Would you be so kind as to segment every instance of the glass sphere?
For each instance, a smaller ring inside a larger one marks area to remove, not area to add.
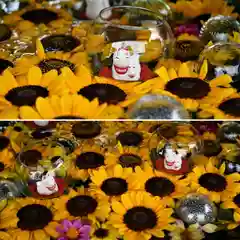
[[[209,69],[208,76],[207,76],[209,80],[222,75],[227,74],[231,76],[233,80],[233,82],[238,82],[240,79],[240,45],[235,43],[216,43],[216,44],[206,47],[200,56],[200,61],[202,62],[207,59]]]
[[[170,7],[165,1],[161,0],[137,0],[133,1],[132,5],[135,6],[146,8],[152,11],[156,12],[162,16],[162,17],[166,19],[170,19],[172,16],[172,12]]]
[[[189,194],[178,202],[176,206],[176,212],[179,217],[186,223],[189,224],[193,224],[197,223],[201,225],[204,225],[210,223],[214,223],[216,219],[217,215],[217,209],[213,202],[210,201],[207,197],[207,196],[199,194]]]
[[[201,151],[202,147],[202,143],[200,135],[197,131],[191,124],[179,122],[168,122],[160,124],[156,131],[153,134],[150,140],[149,144],[150,152],[150,156],[154,166],[158,170],[163,171],[170,174],[179,174],[179,175],[188,173],[191,169],[192,165],[192,159],[195,155]]]
[[[231,143],[236,144],[238,141],[240,137],[240,123],[236,122],[228,122],[223,124],[222,124],[220,128],[219,128],[217,133],[217,137],[221,143]]]
[[[223,16],[219,15],[211,18],[203,25],[200,31],[200,36],[201,38],[206,44],[211,41],[214,42],[224,42],[228,41],[229,37],[229,35],[233,35],[233,32],[239,32],[240,28],[240,24],[239,23],[235,18],[228,16]]]
[[[57,197],[63,194],[67,187],[67,171],[69,167],[70,163],[68,158],[66,154],[65,148],[57,142],[51,140],[49,141],[34,141],[30,142],[27,146],[23,147],[18,155],[16,166],[16,171],[24,182],[27,190],[23,193],[36,198],[52,198]]]
[[[106,8],[100,12],[100,16],[96,19],[93,30],[92,39],[88,40],[88,51],[92,57],[92,63],[93,71],[96,76],[111,78],[121,81],[144,81],[155,77],[154,69],[159,59],[167,57],[170,55],[173,49],[174,40],[172,30],[166,21],[158,14],[145,8],[125,6],[115,7]],[[96,40],[99,43],[97,47],[93,45],[96,44]]]
[[[172,119],[176,120],[185,119],[189,119],[190,117],[188,112],[181,103],[180,103],[174,99],[168,96],[160,95],[145,95],[136,102],[133,106],[129,108],[128,117],[128,118],[133,119]]]

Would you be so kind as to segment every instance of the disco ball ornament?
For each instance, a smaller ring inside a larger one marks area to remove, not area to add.
[[[213,17],[208,19],[208,20],[202,27],[200,31],[200,37],[204,43],[208,44],[211,40],[213,42],[217,42],[228,41],[229,37],[229,35],[233,35],[233,32],[239,32],[240,28],[240,24],[239,23],[235,18],[229,16],[225,16],[220,15]]]
[[[185,174],[191,171],[192,165],[192,161],[193,157],[201,151],[202,146],[202,142],[198,132],[193,128],[191,124],[184,123],[180,122],[167,122],[161,124],[156,130],[151,137],[149,143],[150,155],[154,168],[160,171],[162,171],[170,174],[179,175]]]
[[[225,42],[220,43],[217,43],[209,46],[204,49],[200,56],[200,62],[208,61],[208,67],[209,69],[207,78],[210,80],[220,76],[224,74],[229,74],[232,78],[233,82],[238,82],[240,79],[240,45],[235,43]]]
[[[178,216],[179,216],[181,220],[188,224],[194,224],[199,223],[197,224],[204,225],[210,223],[214,223],[216,219],[217,215],[217,209],[213,202],[210,201],[207,196],[199,194],[190,194],[180,200],[179,201],[176,206],[176,212]]]
[[[150,94],[144,96],[138,100],[135,104],[130,107],[128,113],[128,117],[131,119],[172,119],[177,120],[186,119],[190,119],[189,113],[188,112],[181,103],[175,100],[175,99],[168,96],[160,95]]]
[[[240,133],[240,123],[236,122],[226,122],[228,123],[224,123],[219,129],[217,133],[217,137],[220,141],[222,143],[237,143],[238,139],[239,141]]]

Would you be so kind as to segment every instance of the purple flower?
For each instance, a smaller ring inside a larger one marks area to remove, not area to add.
[[[200,31],[199,30],[198,25],[194,24],[184,24],[186,25],[181,25],[176,28],[175,31],[175,35],[178,36],[182,34],[186,33],[190,35],[193,35],[198,36]]]
[[[60,240],[67,240],[71,239],[84,240],[90,240],[90,235],[89,237],[90,229],[90,225],[88,224],[83,223],[79,220],[70,221],[68,220],[63,220],[60,226],[57,227],[56,230],[60,235],[61,236],[57,239]]]

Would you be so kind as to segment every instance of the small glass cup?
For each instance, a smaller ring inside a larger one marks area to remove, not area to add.
[[[169,123],[165,123],[161,124],[153,134],[149,142],[150,154],[151,159],[154,167],[158,170],[171,174],[180,175],[190,172],[192,165],[192,157],[201,151],[202,147],[202,142],[198,132],[191,124],[178,122],[173,122]]]
[[[24,182],[26,187],[25,188],[23,194],[29,196],[42,199],[59,197],[61,195],[67,190],[67,186],[68,178],[67,171],[70,164],[69,159],[66,155],[65,148],[57,142],[52,140],[50,141],[33,141],[28,145],[24,147],[18,155],[16,165],[16,171]]]
[[[119,7],[111,7],[103,9],[96,20],[94,26],[93,36],[91,41],[89,40],[87,49],[92,55],[92,65],[94,74],[98,76],[106,77],[121,81],[144,81],[155,77],[154,69],[159,59],[168,57],[173,54],[174,40],[172,30],[166,21],[158,14],[145,8],[129,6],[121,6]],[[99,43],[96,49],[96,40]]]

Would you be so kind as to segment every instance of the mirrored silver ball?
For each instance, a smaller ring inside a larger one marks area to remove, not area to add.
[[[229,142],[234,143],[239,139],[240,135],[240,123],[238,122],[227,122],[229,123],[224,123],[219,129],[217,133],[217,138],[222,142]]]
[[[177,215],[181,218],[181,220],[188,224],[193,224],[197,223],[201,225],[206,225],[204,224],[212,223],[215,221],[217,214],[217,209],[213,202],[210,201],[205,195],[197,194],[190,194],[183,198],[177,203],[176,210]]]

